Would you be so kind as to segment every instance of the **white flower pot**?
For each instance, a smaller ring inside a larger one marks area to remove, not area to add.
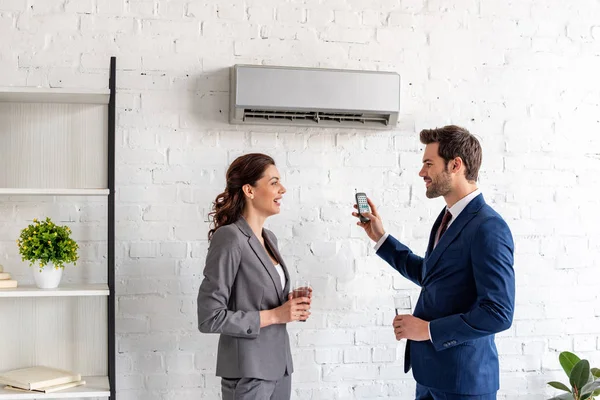
[[[34,278],[37,287],[43,289],[52,289],[58,287],[62,276],[63,268],[55,268],[54,263],[49,263],[49,264],[40,269],[39,265],[32,266]]]

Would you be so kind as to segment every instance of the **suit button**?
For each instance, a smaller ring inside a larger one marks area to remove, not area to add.
[[[252,334],[252,329],[249,328],[247,331],[247,334]]]

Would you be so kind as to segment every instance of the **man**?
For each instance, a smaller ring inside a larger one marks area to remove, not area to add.
[[[367,200],[372,212],[365,214],[371,221],[359,224],[376,244],[377,254],[405,277],[422,288],[413,315],[399,315],[394,318],[393,325],[397,340],[407,339],[405,358],[405,373],[412,367],[417,386],[415,399],[456,399],[481,400],[496,399],[496,393],[499,388],[499,362],[493,335],[511,327],[514,310],[515,284],[513,265],[514,245],[510,229],[500,215],[487,205],[476,183],[483,153],[478,140],[465,129],[452,125],[437,129],[423,130],[420,134],[420,141],[426,145],[420,176],[425,180],[427,198],[443,196],[446,204],[433,226],[424,258],[416,255],[406,246],[385,232],[381,219],[374,204]]]

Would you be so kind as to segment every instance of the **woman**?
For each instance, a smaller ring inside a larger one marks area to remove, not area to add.
[[[204,273],[198,296],[198,308],[199,330],[204,333],[220,333],[218,349],[216,375],[222,377],[222,400],[289,400],[291,393],[291,374],[293,370],[289,339],[285,324],[292,321],[304,321],[309,317],[310,298],[291,298],[288,270],[277,248],[277,239],[273,233],[262,228],[267,218],[280,212],[280,201],[286,190],[283,185],[273,159],[265,154],[248,154],[237,158],[228,169],[226,176],[226,190],[216,197],[213,207],[213,226],[209,233],[210,246],[208,251]]]

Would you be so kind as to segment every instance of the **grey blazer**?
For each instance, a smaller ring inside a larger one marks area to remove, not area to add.
[[[275,235],[266,229],[263,230],[263,238],[280,263],[286,277],[286,285],[282,289],[280,278],[268,254],[257,238],[244,218],[240,217],[236,222],[219,228],[212,237],[208,251],[204,273],[204,278],[200,286],[197,302],[199,330],[204,333],[220,333],[217,360],[216,375],[228,378],[255,378],[269,380],[279,380],[286,371],[291,374],[293,370],[289,339],[285,324],[278,324],[260,328],[259,311],[272,309],[281,305],[286,301],[290,286],[288,270],[279,252]]]

